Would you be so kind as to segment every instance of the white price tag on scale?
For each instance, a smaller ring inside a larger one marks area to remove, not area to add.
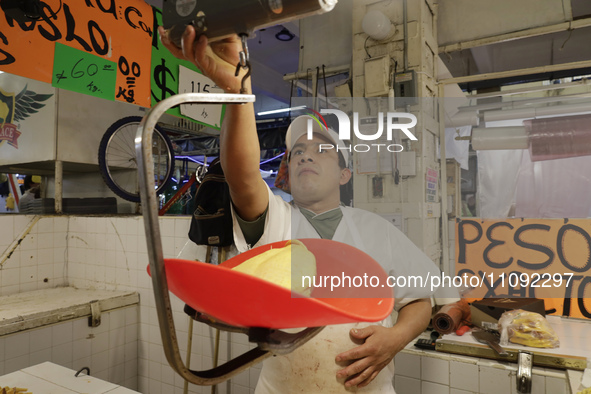
[[[182,66],[179,66],[179,93],[223,93],[223,89],[219,88],[211,79],[202,74]],[[195,120],[200,123],[219,129],[220,128],[223,114],[223,104],[182,104],[180,110],[181,114]]]

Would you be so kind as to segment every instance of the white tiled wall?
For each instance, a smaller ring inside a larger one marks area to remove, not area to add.
[[[67,262],[67,239],[68,217],[41,217],[25,215],[1,215],[0,220],[0,253],[2,264],[0,271],[0,295],[6,295],[46,288],[51,288],[65,285],[67,281],[65,260]]]
[[[516,364],[500,363],[478,358],[458,356],[434,352],[412,351],[406,350],[396,355],[395,387],[397,394],[500,394],[517,394],[516,383]],[[568,379],[564,371],[533,367],[532,394],[567,394],[571,391],[567,386]]]
[[[151,282],[146,270],[148,262],[143,222],[140,216],[114,217],[82,217],[78,216],[44,217],[35,223],[0,271],[1,295],[48,287],[66,285],[82,288],[137,291],[140,295],[139,320],[137,324],[137,360],[125,360],[123,367],[119,359],[110,359],[110,355],[100,350],[103,345],[117,349],[131,347],[126,341],[134,336],[127,327],[124,335],[111,335],[107,341],[105,334],[94,336],[90,362],[101,375],[95,374],[91,365],[92,375],[120,384],[122,374],[126,382],[131,371],[136,371],[137,390],[145,394],[159,394],[182,393],[184,382],[170,367],[165,359],[161,342]],[[176,257],[186,244],[190,221],[188,217],[162,217],[160,221],[164,257]],[[191,359],[191,370],[210,369],[213,365],[213,347],[215,332],[207,326],[195,323]],[[2,215],[0,219],[0,254],[11,247],[38,216]],[[218,386],[218,393],[253,393],[260,371],[260,365]],[[252,347],[245,335],[222,333],[219,358],[221,363]],[[184,304],[173,296],[173,308],[180,349],[184,360],[186,356],[189,319],[183,311]],[[88,351],[88,342],[82,347],[72,346],[72,357],[67,343],[62,344],[64,352],[56,352],[56,363],[75,369],[78,365],[72,363],[83,356],[81,352]],[[29,346],[29,353],[10,358],[16,367],[32,362],[50,360],[50,346],[34,352]],[[189,393],[211,393],[211,387],[189,385]],[[194,258],[204,260],[205,248],[196,250]],[[43,266],[52,264],[54,276],[48,277]],[[10,371],[6,370],[6,361],[0,358],[0,366],[6,373],[18,368],[11,366]],[[53,234],[53,243],[49,243],[49,237],[43,234]],[[42,329],[16,335],[26,336]]]
[[[85,288],[132,290],[140,294],[139,319],[126,312],[124,317],[114,312],[104,315],[102,326],[92,330],[85,325],[85,319],[0,338],[0,373],[7,373],[25,366],[48,360],[74,369],[90,365],[92,375],[135,389],[145,394],[183,393],[184,382],[170,367],[165,359],[161,342],[151,282],[146,270],[148,262],[142,217],[40,217],[0,269],[0,295],[63,285]],[[395,385],[398,394],[417,394],[516,393],[515,366],[498,364],[469,357],[432,357],[420,352],[404,352],[397,355]],[[186,243],[190,221],[188,217],[162,217],[160,224],[165,257],[176,257]],[[191,370],[209,369],[213,364],[213,330],[206,325],[195,323],[193,331]],[[3,259],[36,218],[32,216],[0,215],[0,252]],[[568,394],[564,372],[534,368],[533,394]],[[244,394],[253,392],[260,372],[260,364],[218,387],[218,393]],[[220,363],[225,361],[251,348],[244,335],[222,333],[220,345]],[[184,304],[173,296],[173,311],[182,357],[186,357],[189,319],[183,312]],[[189,393],[211,393],[211,387],[189,385]],[[190,255],[203,261],[205,249],[199,248]],[[199,285],[200,278],[195,278],[195,286]]]
[[[133,389],[137,389],[138,341],[138,306],[131,306],[103,313],[101,325],[95,328],[89,327],[87,318],[83,318],[0,337],[0,375],[11,373],[20,369],[48,361],[76,370],[89,366],[91,375]]]

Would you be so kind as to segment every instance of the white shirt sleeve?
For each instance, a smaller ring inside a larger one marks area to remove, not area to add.
[[[273,194],[270,188],[266,185],[269,197],[269,204],[263,234],[255,245],[247,245],[244,235],[237,220],[237,214],[232,205],[233,229],[234,243],[239,253],[242,253],[251,248],[279,241],[291,239],[291,206],[280,197]]]
[[[439,269],[432,260],[405,235],[401,231],[392,225],[390,228],[390,237],[392,248],[394,266],[388,270],[388,275],[396,277],[399,285],[394,288],[395,300],[395,310],[399,311],[403,307],[409,303],[418,299],[431,297],[436,289],[432,285],[431,277],[440,275]]]

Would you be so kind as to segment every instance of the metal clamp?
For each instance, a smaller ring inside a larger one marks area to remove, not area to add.
[[[154,128],[162,115],[171,107],[186,103],[231,104],[240,104],[255,101],[255,95],[231,94],[184,93],[173,96],[161,101],[146,114],[139,125],[135,141],[136,154],[138,161],[138,173],[148,255],[156,307],[164,352],[171,367],[184,379],[191,383],[199,385],[213,385],[223,382],[253,365],[275,354],[285,354],[300,346],[319,332],[323,327],[309,328],[291,337],[278,330],[250,328],[248,334],[251,341],[256,342],[259,346],[237,357],[218,367],[203,371],[194,371],[189,369],[182,360],[177,340],[165,269],[158,215],[158,200],[153,186],[154,178],[154,169],[152,151],[152,141]]]
[[[98,327],[101,323],[101,313],[99,301],[97,300],[98,301],[94,301],[90,302],[91,314],[89,318],[89,326],[92,327]]]
[[[195,310],[188,305],[185,305],[184,311],[191,319],[208,325],[219,330],[224,331],[244,334],[248,336],[250,342],[256,343],[260,349],[276,354],[288,354],[306,342],[322,330],[325,327],[310,327],[296,333],[289,333],[281,330],[256,327],[239,327],[231,325],[213,318],[205,314]]]
[[[518,365],[517,378],[517,393],[527,394],[531,393],[532,385],[532,377],[533,355],[531,352],[523,351],[519,351],[517,361]]]
[[[251,69],[249,53],[247,42],[248,36],[247,34],[242,34],[240,35],[242,46],[242,50],[239,54],[240,60],[236,68],[235,74],[236,78],[239,74],[241,68],[247,71],[243,77],[241,81],[241,87],[240,94],[246,94],[245,84],[246,80],[250,77],[251,73]]]

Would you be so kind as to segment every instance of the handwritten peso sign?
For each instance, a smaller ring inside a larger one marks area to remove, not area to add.
[[[591,318],[591,221],[587,219],[515,219],[497,220],[463,219],[456,222],[456,277],[466,277],[466,282],[475,287],[469,294],[469,298],[516,297],[544,298],[546,309],[555,308],[558,314],[572,317]]]

